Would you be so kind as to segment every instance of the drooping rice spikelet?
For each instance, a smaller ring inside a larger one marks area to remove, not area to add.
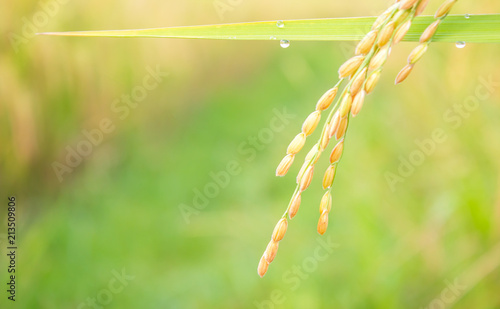
[[[426,29],[422,34],[419,40],[419,44],[410,54],[408,58],[408,63],[399,73],[396,78],[395,83],[396,84],[402,83],[409,76],[413,69],[415,64],[421,59],[426,52],[441,23],[447,16],[451,10],[453,6],[458,0],[446,0],[438,9],[435,14],[435,21],[429,25]],[[422,0],[418,6],[416,11],[417,15],[421,13],[424,9],[428,2],[428,0]]]
[[[295,155],[299,153],[303,147],[307,139],[307,137],[313,133],[318,125],[321,119],[321,113],[329,108],[333,102],[337,94],[338,90],[338,84],[332,88],[325,92],[325,93],[319,100],[316,105],[316,110],[309,115],[304,122],[302,126],[302,131],[292,140],[287,149],[287,153],[278,166],[276,170],[276,176],[282,177],[286,175],[289,169],[293,163]]]
[[[303,148],[307,139],[315,130],[319,124],[323,112],[329,111],[318,141],[309,151],[296,178],[297,185],[285,212],[275,228],[271,239],[260,261],[258,268],[258,273],[261,277],[265,275],[269,265],[275,258],[280,242],[283,238],[288,226],[288,221],[294,218],[299,210],[303,194],[310,185],[314,175],[316,164],[323,152],[327,150],[329,144],[334,137],[338,141],[331,151],[329,159],[330,163],[323,176],[322,185],[325,192],[320,203],[320,215],[317,227],[318,233],[322,235],[327,231],[329,216],[332,206],[332,189],[339,163],[344,150],[344,143],[351,116],[355,117],[360,113],[367,95],[373,91],[380,78],[382,70],[393,46],[403,40],[411,25],[414,18],[422,12],[429,0],[403,0],[398,1],[376,19],[371,29],[356,47],[354,56],[341,65],[338,72],[340,80],[337,84],[326,92],[317,103],[315,111],[311,113],[303,123],[301,132],[292,141],[288,147],[286,156],[279,165],[276,174],[283,177],[288,171],[296,156]],[[409,58],[409,64],[402,76],[409,74],[414,65],[426,51],[426,45],[414,51]],[[421,35],[422,44],[428,44],[435,32],[439,23]],[[440,18],[444,18],[452,6],[448,5],[441,9]],[[344,81],[348,81],[343,90],[339,92],[341,86]]]

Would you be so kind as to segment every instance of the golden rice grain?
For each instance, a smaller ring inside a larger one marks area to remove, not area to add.
[[[300,207],[301,201],[301,192],[297,192],[294,196],[290,205],[289,210],[289,218],[292,219],[295,217]]]
[[[279,244],[280,243],[272,240],[271,240],[268,245],[265,251],[263,256],[268,263],[271,263],[274,259],[276,256],[278,250]]]
[[[382,30],[380,32],[377,43],[379,47],[383,47],[384,46],[388,43],[394,32],[395,28],[395,23],[394,21],[390,21],[390,22],[386,24]]]
[[[314,111],[316,112],[311,113],[304,122],[302,128],[302,132],[307,136],[308,136],[313,133],[316,128],[318,125],[321,118],[321,113],[318,111]]]
[[[360,41],[356,48],[355,53],[357,55],[366,54],[370,51],[374,44],[378,35],[378,31],[376,30],[372,30]]]
[[[409,15],[410,14],[409,10],[400,10],[394,15],[393,20],[395,24],[395,26],[397,26],[406,19]]]
[[[402,25],[398,28],[394,36],[393,43],[393,44],[397,44],[403,40],[410,28],[412,24],[412,20],[408,20]]]
[[[334,115],[331,121],[330,128],[329,128],[330,130],[329,134],[330,138],[334,136],[337,131],[341,121],[340,114],[340,113],[338,110]]]
[[[395,84],[398,84],[404,81],[408,77],[412,70],[414,66],[413,64],[408,64],[400,71],[396,79]]]
[[[327,191],[323,196],[320,203],[320,209],[319,207],[320,214],[327,213],[331,212],[332,202],[331,192],[329,191]]]
[[[319,145],[320,144],[317,144],[313,147],[317,148],[317,152],[316,154],[311,161],[311,164],[314,165],[316,164],[321,156],[322,152],[321,148],[318,149]]]
[[[332,151],[331,155],[330,156],[330,163],[333,164],[339,161],[343,153],[344,147],[344,139],[343,139],[339,141]]]
[[[306,141],[306,134],[304,133],[300,133],[295,137],[289,145],[287,149],[287,154],[297,154],[303,147]]]
[[[365,97],[365,91],[362,91],[354,97],[351,112],[352,116],[354,117],[358,115],[363,105]]]
[[[366,56],[360,55],[357,56],[353,57],[345,62],[340,68],[338,72],[341,79],[349,76],[355,72],[360,66],[363,62]]]
[[[319,145],[315,144],[311,149],[306,156],[305,161],[311,161],[314,157],[315,156],[317,155],[319,151],[317,146]]]
[[[350,111],[352,104],[353,99],[350,93],[346,93],[343,98],[340,107],[340,117],[343,118],[347,116]]]
[[[282,160],[278,166],[276,172],[276,176],[281,177],[285,176],[293,163],[294,159],[295,156],[292,154],[287,154]]]
[[[408,58],[408,64],[414,64],[420,60],[427,50],[428,48],[428,43],[422,43],[424,44],[420,44],[415,48],[413,49]]]
[[[338,87],[335,87],[330,89],[321,97],[317,103],[316,108],[317,111],[323,111],[329,108],[335,98],[338,91]]]
[[[328,225],[328,214],[329,213],[325,212],[321,214],[318,223],[317,230],[320,235],[324,235],[327,229]]]
[[[367,79],[366,83],[365,84],[365,90],[367,94],[371,93],[375,87],[379,80],[381,75],[381,70],[377,70],[377,71],[372,72]]]
[[[421,15],[423,11],[424,11],[428,4],[429,0],[421,0],[417,7],[415,11],[415,17]]]
[[[263,277],[266,273],[268,269],[269,263],[265,258],[266,257],[262,256],[259,263],[258,268],[258,273],[260,277]]]
[[[418,0],[402,0],[399,8],[401,9],[399,10],[406,10],[411,8]]]
[[[333,185],[334,177],[335,179],[336,166],[334,165],[330,165],[327,169],[324,176],[323,181],[323,189],[325,189],[329,188]]]
[[[315,165],[318,159],[321,155],[321,151],[317,142],[311,149],[306,156],[305,161],[306,162],[311,162],[311,164]]]
[[[375,70],[381,67],[385,62],[388,56],[389,50],[388,46],[386,45],[376,53],[374,57],[371,59],[369,67],[369,70]]]
[[[309,186],[313,178],[314,166],[309,166],[311,167],[308,167],[303,176],[300,182],[300,191],[302,191],[306,190]]]
[[[377,18],[373,25],[371,29],[374,30],[378,29],[381,25],[383,25],[388,18],[389,18],[393,11],[393,7],[392,6],[389,8]]]
[[[444,16],[449,13],[454,4],[458,1],[456,0],[447,0],[440,6],[435,15],[435,19],[440,18]]]
[[[368,68],[364,68],[361,72],[359,72],[355,78],[352,81],[350,88],[351,95],[354,96],[360,91],[366,78],[366,76]]]
[[[272,240],[277,242],[282,240],[284,238],[285,232],[286,234],[288,224],[286,218],[282,218],[276,225],[272,235]]]
[[[430,40],[435,34],[441,22],[441,20],[437,20],[432,23],[432,24],[428,26],[421,36],[420,39],[420,43],[424,43],[430,41]]]
[[[338,131],[337,129],[336,136],[337,140],[338,140],[344,136],[346,132],[348,121],[348,117],[343,117],[345,118],[342,118],[340,123],[339,126]]]

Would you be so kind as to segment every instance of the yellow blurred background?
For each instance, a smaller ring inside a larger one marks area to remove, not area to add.
[[[281,180],[273,174],[288,145],[322,93],[336,82],[337,70],[355,46],[352,42],[294,42],[285,50],[276,42],[145,39],[76,38],[33,36],[33,32],[147,28],[254,21],[377,15],[392,1],[248,1],[244,0],[126,1],[3,1],[0,11],[1,46],[0,55],[0,190],[2,201],[0,240],[1,308],[500,308],[500,103],[499,44],[468,44],[463,50],[447,43],[434,43],[406,82],[396,87],[392,82],[415,44],[405,43],[394,49],[377,89],[368,97],[362,113],[351,122],[345,152],[337,176],[329,230],[321,239],[315,230],[322,183],[318,176],[304,196],[300,213],[291,223],[278,255],[263,280],[256,273],[257,264],[275,225],[290,200],[299,163]],[[6,211],[8,196],[17,196],[17,297],[15,304],[7,300]],[[499,1],[460,1],[452,12],[456,14],[500,13]],[[431,14],[442,2],[432,0],[426,13]],[[270,130],[277,117],[283,126],[281,130]],[[429,143],[437,131],[447,137]],[[320,160],[318,170],[326,169],[326,160]]]

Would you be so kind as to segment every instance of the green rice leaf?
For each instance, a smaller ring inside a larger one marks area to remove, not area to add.
[[[284,21],[284,28],[277,27],[277,21],[195,26],[129,30],[91,31],[40,33],[46,35],[93,37],[149,38],[180,38],[203,39],[250,40],[274,40],[307,41],[347,41],[360,40],[369,30],[376,17],[361,17],[357,18],[340,18],[324,19],[290,20]],[[433,40],[435,42],[456,42],[461,41],[469,43],[500,43],[500,14],[490,14],[488,15],[470,15],[469,19],[462,15],[450,15],[443,22]],[[433,16],[420,16],[415,19],[413,25],[406,36],[404,41],[417,41],[426,27],[435,20]]]

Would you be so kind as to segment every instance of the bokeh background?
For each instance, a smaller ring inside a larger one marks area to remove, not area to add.
[[[443,116],[473,97],[482,78],[500,81],[499,62],[500,44],[469,44],[462,50],[451,44],[433,44],[408,81],[397,87],[392,82],[414,44],[404,43],[393,51],[378,88],[370,95],[361,114],[352,121],[343,160],[337,175],[329,230],[323,238],[336,245],[324,260],[316,260],[318,206],[322,191],[318,176],[304,196],[300,213],[291,223],[276,259],[263,279],[256,274],[257,263],[293,191],[297,163],[287,178],[277,179],[273,174],[288,145],[323,92],[336,82],[336,71],[354,47],[354,43],[324,42],[291,42],[289,49],[282,49],[277,42],[255,42],[149,39],[121,39],[30,37],[12,44],[13,33],[23,37],[23,29],[50,1],[2,1],[0,15],[2,35],[0,54],[0,188],[2,202],[0,240],[1,308],[94,308],[86,302],[95,298],[97,308],[500,308],[500,86],[483,96],[477,109],[459,117],[460,125],[455,126]],[[177,1],[119,1],[73,0],[56,2],[57,10],[36,32],[53,31],[143,28],[265,20],[376,15],[388,7],[389,1],[262,1],[195,0]],[[17,196],[18,234],[18,280],[16,304],[6,301],[6,196]],[[74,148],[87,139],[83,133],[98,128],[102,119],[110,119],[115,128],[60,182],[53,169],[53,162],[65,163],[68,147]],[[419,147],[414,142],[430,138],[435,129],[442,129],[448,137],[392,190],[385,178],[388,172],[397,174],[400,163]],[[113,109],[113,102],[142,84],[149,67],[169,74],[123,119]],[[180,208],[192,206],[195,193],[213,182],[210,174],[226,170],[228,162],[237,162],[239,172],[187,221]],[[458,2],[453,13],[500,13],[500,2],[492,0]],[[276,110],[285,110],[295,117],[257,146],[249,146],[251,138],[267,132]],[[219,13],[213,5],[224,3],[228,10]],[[431,1],[428,13],[437,8],[441,1]],[[116,274],[124,271],[130,278],[118,280]],[[327,167],[322,159],[317,171]],[[304,274],[293,273],[300,266]]]

